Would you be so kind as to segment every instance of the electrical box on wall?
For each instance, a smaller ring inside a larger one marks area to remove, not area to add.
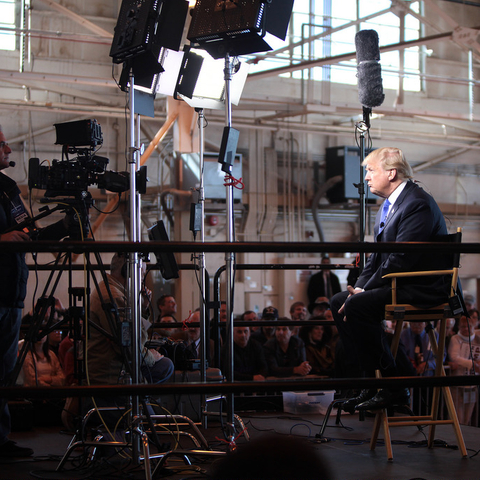
[[[205,198],[213,200],[226,200],[225,173],[222,169],[222,164],[218,163],[219,154],[209,153],[204,153],[204,182]],[[182,154],[182,189],[187,190],[198,187],[199,182],[199,154]],[[236,179],[242,179],[242,155],[237,153],[233,160],[231,175]],[[242,202],[242,190],[234,187],[233,192],[234,202]]]
[[[339,175],[343,176],[343,180],[327,191],[327,197],[331,203],[343,203],[351,199],[359,199],[358,188],[354,185],[364,181],[364,176],[360,164],[360,150],[358,147],[344,146],[332,147],[326,149],[326,180]],[[368,203],[376,203],[376,197],[368,198]],[[366,186],[365,193],[367,197],[371,195]]]

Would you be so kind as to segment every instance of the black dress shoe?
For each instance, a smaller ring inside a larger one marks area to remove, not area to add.
[[[15,442],[11,440],[7,440],[4,444],[0,445],[0,457],[10,458],[11,457],[27,457],[33,455],[34,451],[31,448],[18,446]]]
[[[363,389],[358,395],[347,400],[343,402],[342,406],[343,410],[350,413],[354,413],[356,406],[374,397],[376,393],[376,389]]]
[[[360,411],[371,410],[375,410],[382,409],[393,406],[399,406],[408,405],[410,402],[410,393],[409,389],[391,390],[385,389],[381,389],[372,398],[356,406],[356,409]]]

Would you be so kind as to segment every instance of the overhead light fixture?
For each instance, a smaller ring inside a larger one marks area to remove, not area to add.
[[[209,53],[201,49],[186,47],[185,52],[167,51],[161,62],[166,71],[159,74],[157,93],[173,96],[174,98],[183,100],[193,108],[216,109],[223,109],[225,104],[224,60],[212,58]],[[249,64],[242,62],[237,62],[234,67],[230,89],[230,97],[232,104],[237,105],[240,100],[249,70]]]
[[[293,7],[293,0],[197,0],[192,12],[192,18],[187,36],[189,40],[207,51],[215,58],[224,57],[228,54],[234,56],[249,54],[271,50],[273,49],[263,38],[267,32],[283,40],[285,39],[289,21]]]
[[[187,0],[123,0],[120,11],[110,52],[114,63],[125,63],[119,83],[123,91],[127,89],[129,74],[133,74],[135,84],[147,91],[154,92],[156,87],[157,75],[164,70],[161,63],[162,51],[166,49],[179,50],[189,5]]]

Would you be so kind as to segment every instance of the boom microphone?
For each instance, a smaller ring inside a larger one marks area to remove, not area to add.
[[[14,167],[15,166],[15,162],[14,161],[10,161],[9,164],[10,167]]]
[[[371,108],[380,106],[383,102],[385,97],[383,90],[381,73],[379,43],[379,38],[376,30],[362,30],[356,34],[355,39],[357,66],[358,87],[359,101],[364,107]]]

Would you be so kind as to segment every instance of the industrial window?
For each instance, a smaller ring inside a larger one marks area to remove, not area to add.
[[[0,0],[0,50],[15,50],[16,43],[16,39],[14,30],[15,26],[15,0]]]
[[[406,41],[419,39],[421,25],[415,15],[419,13],[421,2],[413,0],[402,2],[407,9],[403,11],[393,8],[391,0],[344,0],[340,1],[328,0],[295,0],[287,42],[269,42],[275,51],[275,57],[267,56],[264,60],[256,61],[251,71],[258,71],[286,66],[308,60],[313,60],[355,52],[355,35],[358,30],[371,29],[376,30],[379,36],[380,46],[396,44],[402,39]],[[381,53],[381,61],[383,84],[384,88],[398,89],[399,79],[403,79],[404,90],[419,91],[421,86],[420,69],[421,48],[417,46],[404,50],[403,66],[400,51]],[[310,69],[309,75],[316,80],[329,80],[336,83],[356,84],[356,59]],[[307,78],[306,71],[296,71],[291,74],[295,78]]]

